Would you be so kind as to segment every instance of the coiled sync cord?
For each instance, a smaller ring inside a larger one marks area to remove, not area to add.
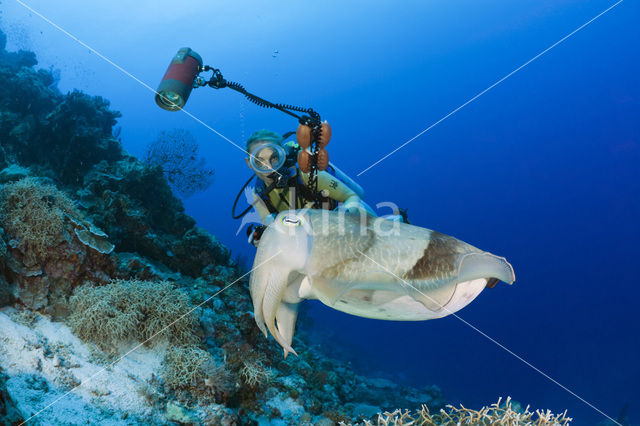
[[[308,192],[313,195],[314,199],[309,201],[313,202],[314,208],[318,208],[321,202],[321,198],[318,189],[318,164],[319,140],[322,133],[321,120],[320,115],[311,108],[305,108],[292,105],[273,103],[249,92],[239,83],[228,81],[224,79],[220,70],[206,65],[201,67],[200,71],[212,71],[213,73],[209,81],[202,79],[196,79],[193,86],[197,87],[207,85],[213,88],[218,89],[228,87],[242,94],[251,102],[261,107],[268,108],[274,108],[286,113],[298,119],[299,123],[311,127],[312,140],[310,145],[311,151],[309,178],[307,184]],[[297,115],[293,111],[305,114],[301,116]]]

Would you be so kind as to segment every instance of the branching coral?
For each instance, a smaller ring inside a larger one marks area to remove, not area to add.
[[[503,424],[506,425],[521,425],[546,426],[567,425],[572,419],[568,417],[566,411],[561,414],[554,414],[549,410],[537,410],[534,412],[529,411],[529,405],[523,410],[516,410],[511,399],[509,396],[501,405],[501,398],[495,403],[489,406],[482,407],[480,410],[467,409],[461,405],[460,408],[448,405],[447,410],[443,410],[437,415],[431,418],[427,408],[424,405],[419,413],[419,421],[436,421],[438,425],[453,425],[462,424],[485,425]],[[421,423],[429,425],[432,423]]]
[[[193,345],[185,345],[170,348],[165,356],[163,376],[167,385],[172,388],[179,388],[195,386],[198,381],[204,381],[205,370],[212,361],[211,356],[208,352]]]
[[[167,386],[175,390],[187,390],[201,401],[223,401],[235,388],[235,383],[226,363],[216,363],[210,353],[194,345],[183,345],[170,348],[165,357],[162,375]]]
[[[264,386],[268,384],[272,380],[274,375],[271,369],[265,366],[263,362],[264,358],[262,357],[257,357],[253,359],[247,359],[244,361],[239,373],[244,383],[251,387]]]
[[[222,348],[225,352],[225,359],[230,368],[239,379],[240,383],[250,388],[265,387],[272,381],[275,376],[274,371],[266,365],[267,360],[264,352],[257,352],[254,347],[247,343],[238,344],[239,339],[235,339],[224,344]]]
[[[45,184],[32,177],[26,177],[17,182],[4,185],[0,189],[0,223],[10,237],[13,245],[24,253],[26,263],[33,265],[45,258],[49,250],[61,242],[64,222],[64,215],[78,216],[72,201],[53,185]]]
[[[436,414],[431,414],[427,406],[423,405],[421,409],[414,413],[407,410],[399,410],[378,414],[376,426],[431,426],[442,425],[446,426],[471,425],[550,426],[562,426],[567,425],[573,420],[566,415],[566,411],[561,414],[554,414],[550,411],[537,410],[533,412],[529,411],[529,405],[523,410],[517,409],[509,396],[502,404],[502,398],[492,405],[483,407],[479,410],[474,410],[463,407],[458,408],[450,405]],[[364,425],[369,426],[374,424],[365,420]]]
[[[194,333],[198,318],[187,295],[176,289],[169,282],[156,282],[132,280],[117,280],[103,286],[84,285],[77,288],[70,300],[71,314],[68,321],[74,332],[82,339],[93,342],[103,349],[112,349],[120,342],[134,339],[149,345],[156,342],[158,337],[166,337],[172,343],[184,344],[198,341]]]

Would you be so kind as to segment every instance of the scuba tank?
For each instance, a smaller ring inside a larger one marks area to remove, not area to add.
[[[345,173],[334,164],[331,162],[329,162],[329,166],[327,169],[328,172],[332,174],[343,183],[353,191],[361,200],[364,199],[365,192],[363,188]],[[330,172],[333,171],[333,173]]]

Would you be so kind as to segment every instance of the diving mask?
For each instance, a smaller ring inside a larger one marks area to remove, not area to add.
[[[268,175],[278,171],[285,163],[287,156],[285,150],[280,144],[272,142],[262,142],[255,145],[250,154],[250,167],[257,173],[263,175]]]

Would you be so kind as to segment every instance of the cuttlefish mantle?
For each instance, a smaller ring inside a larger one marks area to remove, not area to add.
[[[498,280],[511,284],[515,281],[514,269],[505,259],[478,249],[455,238],[424,228],[370,216],[322,210],[299,210],[280,213],[262,235],[250,280],[250,288],[256,323],[265,335],[271,334],[283,348],[285,357],[290,352],[295,354],[292,344],[299,303],[306,299],[317,299],[329,307],[351,314],[368,318],[401,321],[415,321],[439,318],[455,313],[476,298],[485,287],[493,287]]]

